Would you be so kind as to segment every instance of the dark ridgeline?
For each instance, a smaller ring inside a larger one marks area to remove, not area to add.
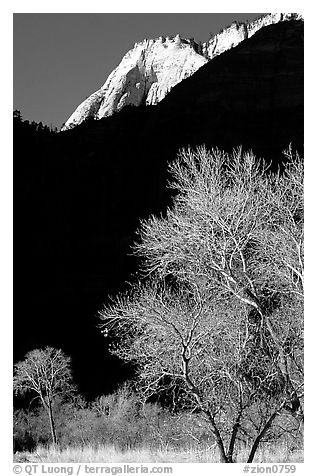
[[[209,148],[217,146],[228,151],[241,144],[276,165],[283,158],[281,153],[290,143],[302,153],[303,147],[303,22],[289,21],[266,27],[233,49],[216,58],[174,88],[158,106],[127,107],[116,115],[97,121],[89,121],[72,130],[57,134],[33,127],[17,118],[14,122],[15,226],[15,283],[14,360],[21,359],[28,350],[47,345],[61,348],[73,358],[74,375],[80,390],[89,398],[112,390],[115,385],[130,375],[131,371],[109,357],[104,340],[97,328],[97,312],[110,294],[115,294],[137,269],[137,260],[130,254],[139,220],[153,213],[163,213],[171,201],[171,192],[166,189],[167,176],[166,164],[175,158],[179,148],[204,144]]]

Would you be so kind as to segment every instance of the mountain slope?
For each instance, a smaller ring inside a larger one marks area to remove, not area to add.
[[[251,37],[260,29],[268,25],[300,18],[299,14],[280,14],[268,14],[249,23],[234,23],[213,37],[206,43],[199,45],[192,40],[181,39],[179,35],[173,38],[161,38],[136,43],[133,48],[125,55],[119,65],[109,76],[101,88],[92,94],[80,104],[66,122],[62,130],[73,128],[89,118],[100,119],[111,115],[128,105],[138,106],[143,104],[154,105],[161,101],[172,88],[184,79],[190,76],[208,61],[236,46],[244,40]]]
[[[154,40],[146,40],[137,44],[125,55],[117,68],[111,73],[102,87],[81,103],[67,121],[63,129],[67,129],[79,124],[89,117],[97,119],[111,115],[128,105],[155,104],[165,96],[173,86],[194,72],[208,60],[196,52],[194,44],[177,36],[174,38],[161,38]]]
[[[208,147],[216,146],[227,149],[241,145],[245,148],[252,148],[254,152],[265,157],[269,160],[278,161],[282,151],[291,142],[301,150],[303,145],[303,23],[299,21],[290,21],[264,27],[253,36],[236,47],[218,56],[198,70],[194,75],[177,85],[156,108],[145,128],[143,139],[151,136],[161,130],[173,130],[173,134],[164,134],[159,140],[162,146],[169,147],[207,143]]]

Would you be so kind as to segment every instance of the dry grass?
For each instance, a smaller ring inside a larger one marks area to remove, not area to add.
[[[70,447],[63,449],[39,446],[34,452],[15,453],[13,461],[18,462],[69,463],[86,462],[97,463],[101,462],[112,463],[215,463],[219,462],[219,456],[215,447],[207,448],[198,451],[196,448],[181,451],[144,448],[121,451],[117,448],[113,446],[103,446],[95,447],[91,446],[79,447]],[[254,460],[255,463],[296,463],[303,462],[303,452],[299,450],[291,451],[285,446],[282,445],[268,446],[259,449]],[[237,462],[245,462],[247,459],[247,450],[242,450],[238,453]]]

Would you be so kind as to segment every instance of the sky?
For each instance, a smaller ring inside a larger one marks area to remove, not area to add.
[[[110,73],[120,62],[125,53],[133,47],[135,42],[141,41],[146,38],[155,38],[161,36],[173,36],[178,33],[185,38],[193,37],[197,41],[207,41],[211,33],[215,34],[234,21],[251,20],[261,13],[48,13],[14,13],[13,18],[13,83],[14,91],[13,107],[21,111],[23,118],[31,121],[42,122],[49,126],[60,128],[80,103],[103,84]]]

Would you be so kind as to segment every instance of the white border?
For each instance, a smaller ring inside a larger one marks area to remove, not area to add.
[[[15,0],[1,5],[1,17],[0,42],[2,50],[1,61],[2,70],[1,77],[1,126],[2,138],[5,142],[5,147],[2,146],[0,177],[0,210],[2,223],[1,236],[1,271],[0,278],[1,300],[1,332],[0,357],[2,390],[1,395],[1,423],[6,423],[1,437],[1,453],[9,465],[8,472],[3,467],[3,474],[11,474],[12,448],[11,438],[12,428],[12,295],[12,222],[13,207],[12,200],[12,114],[13,108],[12,13],[21,13],[155,13],[159,12],[176,13],[238,13],[258,11],[277,12],[294,12],[303,14],[305,22],[305,98],[309,98],[305,103],[305,208],[306,224],[305,228],[306,240],[305,252],[308,272],[306,274],[305,324],[306,384],[306,410],[305,451],[305,472],[298,469],[297,474],[311,474],[315,457],[316,400],[315,380],[316,376],[315,365],[316,360],[315,349],[317,311],[315,303],[316,287],[317,281],[315,277],[317,265],[315,256],[316,226],[316,182],[317,178],[315,145],[313,141],[315,133],[316,87],[314,83],[316,79],[316,17],[313,2],[266,2],[261,4],[252,2],[192,2],[159,0],[159,2],[130,2],[118,0],[112,3],[94,0],[87,2],[64,1],[56,0],[52,4],[41,1],[20,1]],[[231,471],[228,466],[228,470],[217,468],[216,473],[227,474]],[[190,467],[181,471],[189,474]]]

